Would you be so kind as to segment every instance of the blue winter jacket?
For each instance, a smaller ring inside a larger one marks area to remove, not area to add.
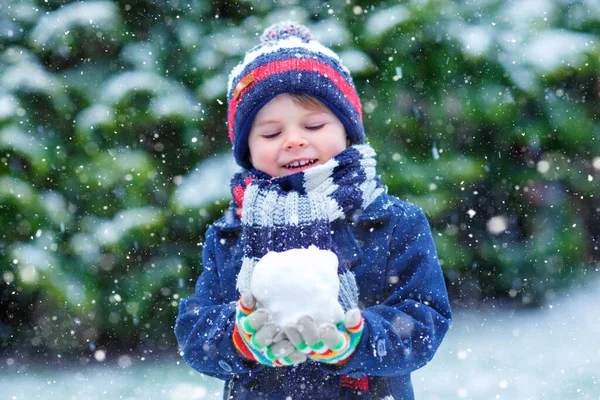
[[[243,399],[340,399],[340,375],[346,374],[356,378],[368,376],[371,398],[414,399],[410,373],[426,364],[433,356],[450,326],[451,313],[445,285],[428,222],[419,207],[385,194],[380,196],[352,221],[339,219],[332,224],[333,241],[341,258],[348,262],[355,275],[360,294],[359,299],[365,326],[361,340],[349,361],[342,366],[334,366],[310,360],[294,367],[267,367],[247,361],[237,352],[232,343],[235,309],[239,294],[235,289],[237,275],[241,265],[240,220],[229,211],[207,230],[203,253],[203,272],[197,282],[194,296],[181,301],[175,331],[185,361],[199,372],[225,381],[224,398]]]

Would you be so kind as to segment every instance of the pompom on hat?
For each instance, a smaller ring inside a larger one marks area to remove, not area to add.
[[[362,106],[350,73],[335,52],[313,39],[309,29],[303,25],[291,22],[284,22],[273,25],[265,30],[260,39],[259,45],[247,52],[243,61],[232,70],[228,83],[228,121],[229,137],[233,144],[235,158],[238,164],[247,169],[252,168],[249,159],[248,136],[255,116],[263,106],[276,96],[286,93],[295,94],[306,94],[316,98],[326,105],[342,121],[351,144],[360,144],[364,142],[365,136],[362,120]]]

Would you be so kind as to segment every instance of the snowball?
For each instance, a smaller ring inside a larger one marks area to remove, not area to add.
[[[339,278],[337,273],[338,259],[334,253],[328,250],[321,250],[312,245],[308,249],[294,249],[282,252],[269,252],[255,265],[250,286],[251,291],[260,305],[270,311],[274,322],[282,326],[289,322],[296,322],[298,318],[304,315],[310,315],[317,324],[328,322],[338,323],[343,320],[344,312],[338,301],[339,287]]]

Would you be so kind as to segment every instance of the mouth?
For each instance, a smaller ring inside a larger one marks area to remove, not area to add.
[[[287,164],[283,165],[283,168],[294,171],[309,167],[315,164],[318,160],[316,159],[306,159],[304,160],[299,160],[291,162]]]

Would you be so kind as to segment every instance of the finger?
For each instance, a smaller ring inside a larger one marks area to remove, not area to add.
[[[271,317],[269,311],[265,309],[259,309],[249,314],[246,318],[246,324],[248,324],[251,329],[255,331],[260,329],[268,322],[269,322]]]
[[[296,350],[287,356],[294,365],[299,364],[307,360],[307,355],[302,352]]]
[[[288,339],[284,329],[281,329],[273,339],[273,343],[275,343],[279,342],[283,340],[287,340]]]
[[[318,328],[316,324],[313,319],[309,316],[303,316],[298,320],[297,327],[298,330],[307,345],[311,346],[315,344],[320,340]]]
[[[284,328],[284,331],[289,341],[297,348],[302,345],[304,344],[304,340],[296,325],[297,324],[289,323],[291,324],[287,324]]]
[[[357,308],[348,311],[345,315],[344,320],[344,324],[346,328],[351,329],[357,327],[360,323],[362,319],[361,311]]]
[[[321,325],[320,330],[320,335],[321,339],[326,346],[331,349],[337,349],[342,346],[343,346],[344,342],[344,337],[338,330],[335,325],[331,324],[332,323],[329,323]]]
[[[252,340],[254,344],[259,348],[262,348],[272,344],[274,338],[280,330],[278,326],[272,323],[268,322],[264,326],[253,335]]]
[[[243,307],[250,310],[254,309],[256,305],[256,301],[254,297],[249,289],[244,289],[241,293],[240,302],[242,303]]]
[[[277,358],[282,358],[287,356],[293,352],[295,351],[295,349],[291,343],[287,340],[283,340],[278,342],[271,345],[270,349],[273,355]]]

